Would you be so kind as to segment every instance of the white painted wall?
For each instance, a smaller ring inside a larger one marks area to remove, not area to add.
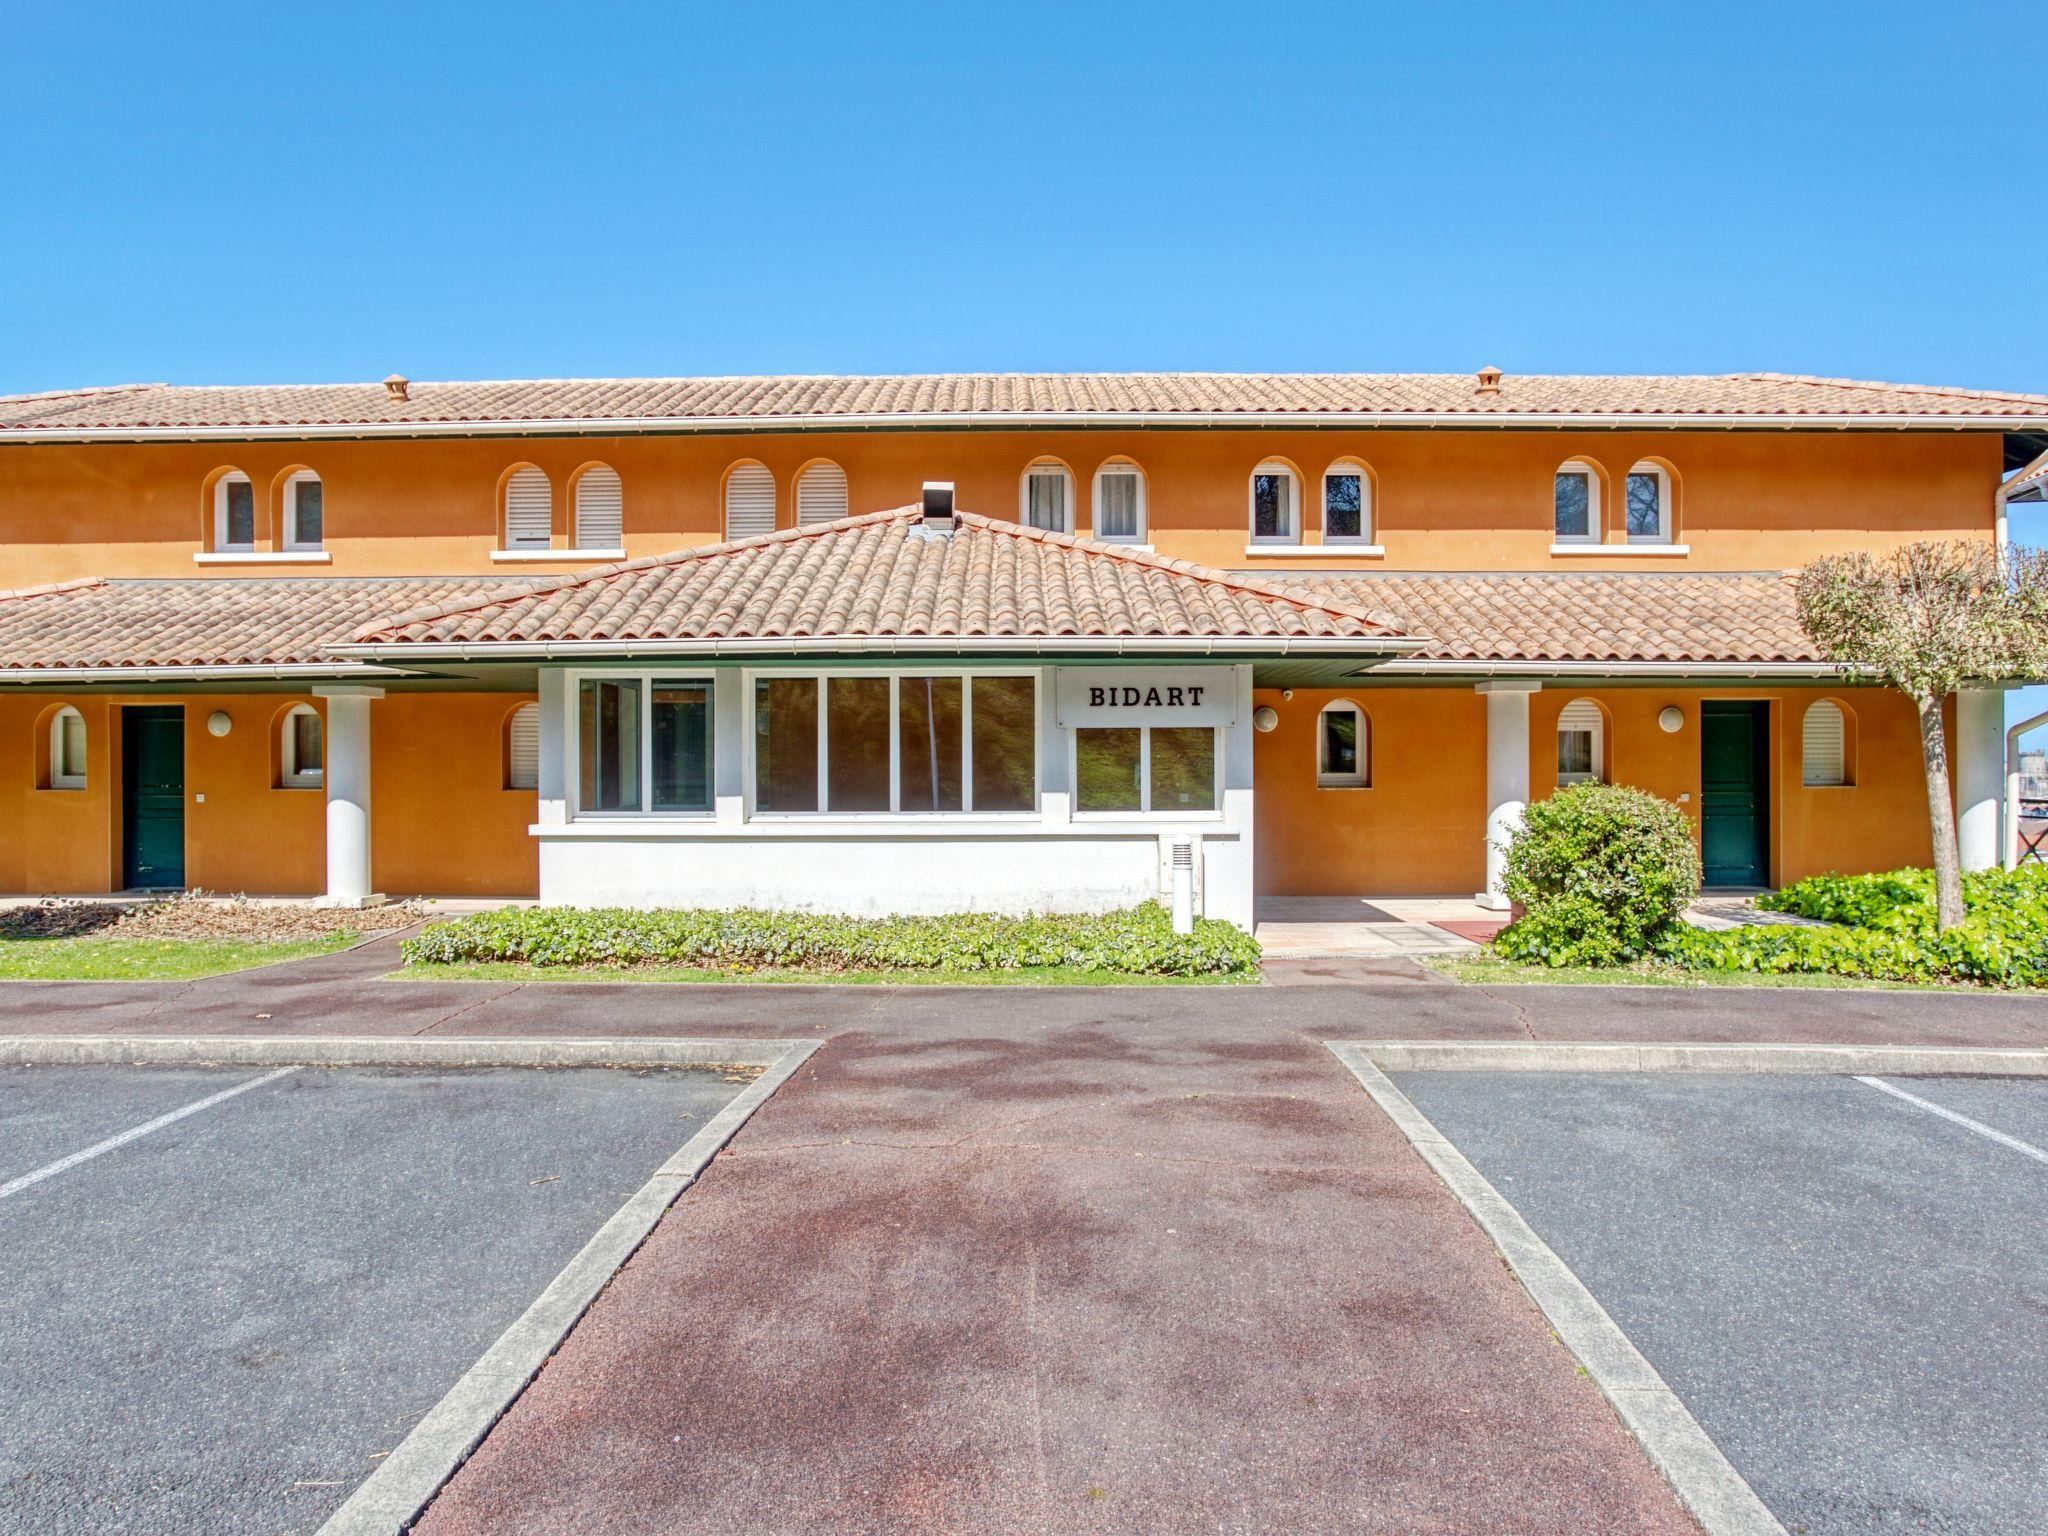
[[[1511,904],[1504,890],[1507,846],[1521,827],[1530,792],[1530,696],[1541,685],[1518,681],[1479,683],[1478,690],[1486,696],[1487,804],[1485,867],[1486,889],[1476,895],[1478,903],[1493,910],[1507,911]]]
[[[1958,812],[1958,841],[1961,867],[1967,872],[1998,867],[2001,853],[2001,803],[2004,789],[2005,749],[2004,694],[1997,690],[1964,690],[1956,695],[1955,789]]]

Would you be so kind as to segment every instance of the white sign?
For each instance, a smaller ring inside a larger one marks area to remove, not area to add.
[[[1066,667],[1059,669],[1056,682],[1057,723],[1064,728],[1193,725],[1228,726],[1236,723],[1235,673],[1233,667]]]

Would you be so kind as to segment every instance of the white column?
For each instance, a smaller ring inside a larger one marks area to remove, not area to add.
[[[1965,690],[1956,695],[1954,752],[1959,854],[1963,871],[1996,868],[2000,861],[2000,806],[2004,785],[2004,694],[1997,690]]]
[[[746,821],[747,677],[741,670],[728,668],[715,673],[713,688],[712,769],[713,774],[715,818],[721,825],[738,826]]]
[[[327,905],[368,906],[382,899],[373,894],[371,875],[371,754],[370,717],[371,701],[384,695],[381,688],[354,686],[319,686],[313,691],[326,700],[324,783],[326,792]]]
[[[1475,896],[1479,904],[1494,910],[1506,911],[1510,905],[1504,889],[1506,847],[1520,827],[1530,791],[1530,746],[1529,735],[1530,695],[1540,690],[1540,682],[1503,681],[1475,685],[1486,701],[1487,806],[1485,865],[1486,888]]]
[[[539,712],[536,821],[543,825],[563,825],[568,819],[568,754],[571,748],[570,729],[572,703],[566,667],[540,667],[537,680]]]

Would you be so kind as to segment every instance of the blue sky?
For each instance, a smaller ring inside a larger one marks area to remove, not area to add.
[[[715,372],[1138,368],[1594,371],[1786,370],[2048,392],[2048,318],[2031,293],[2045,247],[2025,216],[2039,101],[2007,68],[2034,41],[2009,5],[1572,6],[1257,4],[544,6],[492,5],[12,7],[0,105],[0,392],[145,379],[203,382]],[[2048,519],[2033,513],[2019,535],[2048,543]]]

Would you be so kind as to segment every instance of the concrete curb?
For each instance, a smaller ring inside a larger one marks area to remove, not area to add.
[[[1366,1054],[1372,1045],[1333,1043],[1329,1046],[1482,1228],[1557,1335],[1610,1402],[1621,1420],[1708,1536],[1786,1536],[1786,1532],[1681,1401],[1586,1288],[1509,1203],[1380,1070]]]
[[[2048,1049],[1778,1044],[1646,1044],[1527,1041],[1400,1041],[1366,1040],[1331,1047],[1356,1050],[1382,1071],[1615,1072],[1714,1075],[1970,1075],[2011,1077],[2048,1077]]]
[[[509,1328],[321,1527],[318,1536],[395,1536],[407,1530],[529,1384],[600,1293],[643,1242],[666,1211],[757,1108],[820,1047],[820,1041],[744,1042],[758,1052],[771,1044],[779,1053],[770,1068],[692,1137],[622,1206]],[[724,1051],[725,1042],[680,1041],[662,1043]],[[725,1061],[750,1059],[727,1053],[706,1058]]]
[[[479,1038],[450,1036],[346,1037],[295,1036],[147,1037],[55,1035],[0,1037],[0,1066],[139,1065],[485,1067],[665,1067],[731,1064],[775,1067],[794,1050],[806,1054],[820,1042],[779,1039],[672,1039]]]

